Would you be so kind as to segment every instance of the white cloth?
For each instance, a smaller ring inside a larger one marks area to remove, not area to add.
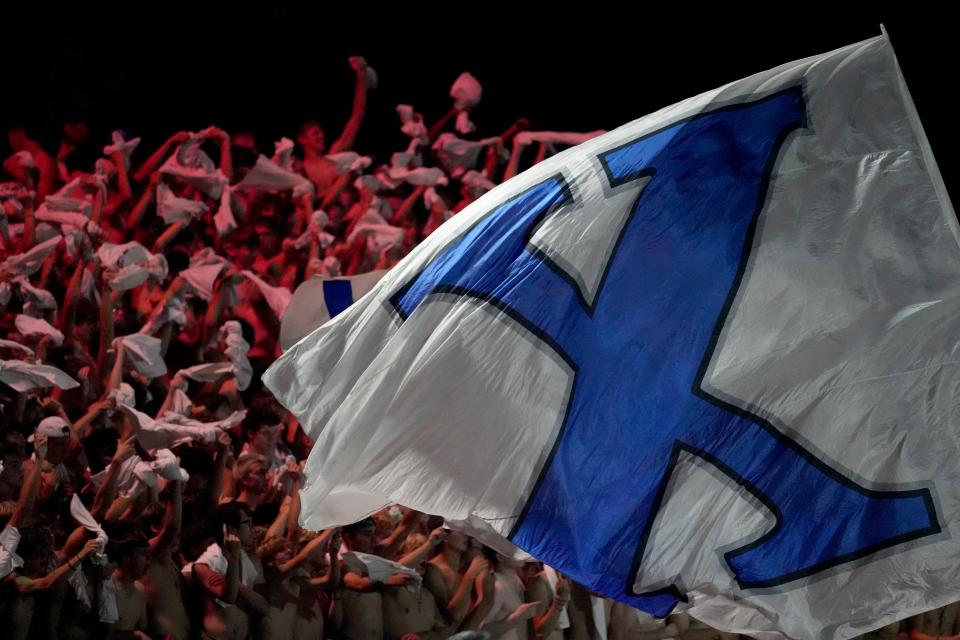
[[[19,392],[24,392],[34,389],[51,387],[55,386],[65,390],[78,387],[79,383],[61,370],[53,366],[38,364],[33,364],[18,360],[0,361],[0,381],[6,384]]]
[[[372,164],[372,158],[369,156],[362,156],[355,152],[349,151],[326,155],[325,158],[335,164],[337,173],[341,175],[356,171],[360,171],[368,167]]]
[[[392,180],[400,181],[404,181],[412,185],[424,185],[433,187],[448,184],[448,179],[442,170],[438,168],[428,168],[420,167],[415,169],[401,168],[391,168],[386,172]]]
[[[117,601],[118,588],[115,582],[115,578],[112,575],[100,582],[97,595],[98,605],[98,616],[100,621],[107,624],[111,624],[116,623],[119,619],[119,611]]]
[[[499,137],[490,137],[475,141],[464,140],[449,132],[444,132],[437,138],[432,147],[438,159],[445,170],[452,173],[456,168],[471,169],[476,166],[481,151],[487,146],[499,142]]]
[[[148,378],[155,378],[166,374],[167,368],[161,353],[162,343],[161,339],[139,333],[116,338],[113,344],[122,343],[125,355],[137,371]]]
[[[187,394],[182,389],[174,389],[171,407],[171,412],[186,417],[192,415],[194,404]]]
[[[131,417],[138,440],[144,448],[151,450],[171,448],[184,443],[192,441],[210,444],[216,441],[217,435],[227,421],[207,424],[189,420],[184,420],[174,417],[172,419],[185,424],[164,420],[156,420],[132,407],[124,407],[124,411]],[[172,414],[168,411],[163,418],[172,418]]]
[[[111,136],[112,140],[111,144],[106,146],[103,151],[104,155],[109,156],[117,152],[122,153],[125,167],[129,168],[130,164],[130,157],[141,141],[140,137],[133,138],[129,140],[125,140],[121,131],[113,131]]]
[[[401,104],[397,104],[396,109],[401,121],[401,131],[410,138],[426,141],[429,134],[426,126],[420,113],[416,113],[411,105]]]
[[[112,389],[107,397],[113,402],[114,409],[120,406],[135,407],[135,393],[132,387],[126,383],[121,383],[117,389]]]
[[[179,275],[185,279],[190,288],[191,292],[208,302],[213,301],[214,291],[214,285],[217,278],[224,268],[224,263],[215,264],[192,266],[181,271]]]
[[[26,338],[34,338],[38,339],[48,335],[56,346],[62,345],[64,340],[64,335],[58,330],[43,319],[27,316],[22,314],[18,314],[15,319],[15,327],[18,332]]]
[[[74,493],[71,499],[70,508],[70,512],[75,521],[88,531],[94,533],[97,540],[100,544],[100,549],[91,555],[91,561],[95,564],[102,565],[107,562],[107,558],[104,552],[109,539],[102,527],[93,517],[81,501],[78,494]]]
[[[522,144],[529,144],[535,142],[543,142],[553,144],[559,144],[575,146],[604,134],[606,130],[598,130],[584,133],[566,132],[542,131],[537,132],[525,131],[521,132],[516,135],[516,139]]]
[[[230,261],[219,255],[210,247],[204,247],[193,254],[190,259],[190,267],[201,266],[215,264],[230,266]]]
[[[221,576],[226,576],[228,569],[228,562],[222,550],[217,543],[212,543],[196,560],[184,566],[181,572],[186,576],[190,576],[193,570],[194,565],[201,564],[208,566],[210,570]],[[240,581],[243,585],[251,587],[263,580],[256,565],[246,552],[241,549],[240,554]],[[218,599],[214,599],[220,606],[227,607],[232,605]]]
[[[605,599],[594,595],[590,595],[591,611],[597,640],[607,640],[607,627],[608,623],[605,608]]]
[[[195,187],[209,197],[215,199],[219,199],[224,188],[229,182],[222,172],[217,168],[207,154],[199,148],[204,139],[192,133],[190,138],[178,147],[174,154],[169,158],[160,169],[160,174],[172,176]]]
[[[18,568],[23,567],[23,559],[15,553],[22,535],[16,527],[8,525],[0,532],[0,579],[4,578]]]
[[[209,209],[203,201],[177,197],[165,183],[161,182],[157,185],[156,200],[157,213],[168,225],[182,220],[191,221],[206,213]]]
[[[216,362],[196,365],[186,368],[179,371],[180,374],[192,380],[199,382],[212,382],[218,380],[234,371],[232,363],[226,362]]]
[[[275,152],[272,161],[285,170],[292,171],[293,167],[293,160],[294,142],[288,138],[284,137],[275,143]]]
[[[4,348],[24,354],[28,357],[33,357],[35,352],[31,348],[14,341],[4,339],[0,339],[0,348]]]
[[[483,173],[475,170],[469,170],[463,174],[460,178],[461,183],[470,189],[475,198],[482,194],[491,190],[495,187],[494,183],[487,178]]]
[[[482,96],[482,86],[474,76],[468,72],[464,72],[460,74],[451,87],[450,91],[450,95],[455,101],[454,108],[461,109],[471,109],[478,105]]]
[[[48,310],[56,310],[58,306],[53,294],[46,290],[32,285],[26,277],[22,276],[17,276],[10,281],[18,285],[24,302],[31,304],[33,308],[43,311]]]
[[[220,338],[225,344],[224,353],[232,364],[238,390],[243,391],[248,388],[252,378],[253,370],[248,358],[250,346],[243,337],[240,323],[235,320],[229,320],[222,325],[219,332]]]
[[[110,268],[121,268],[129,265],[140,264],[149,260],[154,255],[139,243],[134,241],[130,241],[122,244],[116,244],[105,242],[98,247],[96,254],[102,266]]]
[[[270,285],[264,281],[258,276],[249,270],[245,270],[240,273],[255,284],[265,299],[268,305],[274,312],[281,320],[292,297],[290,290],[284,287],[277,287]]]
[[[549,585],[553,597],[556,597],[557,593],[556,591],[558,579],[558,573],[551,567],[544,564],[544,575]],[[570,627],[570,621],[566,606],[560,610],[557,617],[556,628],[563,630]]]
[[[347,551],[340,555],[347,568],[351,571],[368,577],[376,583],[383,583],[394,574],[400,573],[408,576],[418,585],[422,583],[422,578],[417,571],[399,563],[376,555],[354,551]]]
[[[234,201],[232,188],[228,187],[223,190],[217,210],[214,216],[214,221],[215,227],[220,236],[225,236],[238,228],[238,224],[234,212]]]
[[[62,239],[61,235],[57,235],[47,239],[36,245],[26,252],[7,257],[0,266],[0,270],[13,274],[18,274],[26,276],[31,276],[39,270],[47,256],[54,252]]]
[[[255,165],[240,182],[235,185],[233,189],[241,189],[275,191],[283,191],[292,190],[294,198],[313,191],[313,186],[309,179],[280,166],[264,155],[260,155]]]
[[[405,229],[387,224],[376,224],[358,223],[346,240],[350,244],[358,237],[365,237],[367,241],[367,249],[371,255],[379,256],[382,251],[402,246],[405,233]]]

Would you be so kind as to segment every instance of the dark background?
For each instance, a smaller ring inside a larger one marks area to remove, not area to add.
[[[380,87],[372,93],[356,149],[383,159],[406,144],[393,109],[398,102],[411,103],[431,122],[450,108],[449,87],[460,71],[470,70],[484,86],[483,100],[474,113],[478,136],[497,133],[520,115],[531,119],[533,129],[577,130],[610,129],[669,104],[782,63],[832,50],[879,34],[879,23],[885,23],[951,195],[957,198],[960,166],[951,156],[957,137],[955,109],[949,97],[957,77],[956,30],[950,20],[903,3],[895,10],[867,8],[848,18],[823,9],[770,4],[766,10],[740,15],[726,7],[709,16],[695,6],[678,4],[663,14],[651,13],[645,4],[605,5],[591,1],[578,14],[560,3],[522,12],[519,5],[457,2],[434,6],[410,2],[387,12],[372,2],[278,8],[259,4],[195,4],[124,4],[114,8],[79,4],[7,7],[0,39],[6,76],[0,85],[0,126],[17,121],[30,124],[53,153],[65,119],[84,119],[92,125],[97,142],[107,143],[112,128],[125,128],[142,137],[148,150],[177,129],[198,130],[214,123],[230,131],[245,129],[255,132],[261,150],[272,150],[272,142],[283,134],[293,138],[298,124],[310,116],[322,122],[330,139],[338,135],[350,109],[353,85],[347,56],[362,54],[379,73]]]

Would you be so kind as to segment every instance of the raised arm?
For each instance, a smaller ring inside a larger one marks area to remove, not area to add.
[[[362,57],[354,56],[348,61],[355,72],[355,84],[353,106],[351,115],[341,135],[330,147],[329,154],[337,153],[351,149],[354,143],[365,113],[367,94],[367,63]]]

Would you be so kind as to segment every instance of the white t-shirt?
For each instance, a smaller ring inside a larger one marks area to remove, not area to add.
[[[0,578],[7,576],[16,569],[23,566],[23,560],[15,553],[21,537],[20,533],[16,527],[7,525],[0,534]]]

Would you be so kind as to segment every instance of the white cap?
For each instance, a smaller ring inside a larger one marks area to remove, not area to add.
[[[70,430],[68,424],[61,418],[56,416],[52,416],[44,419],[39,423],[32,435],[28,437],[28,442],[33,442],[36,435],[42,435],[48,438],[70,437]]]

